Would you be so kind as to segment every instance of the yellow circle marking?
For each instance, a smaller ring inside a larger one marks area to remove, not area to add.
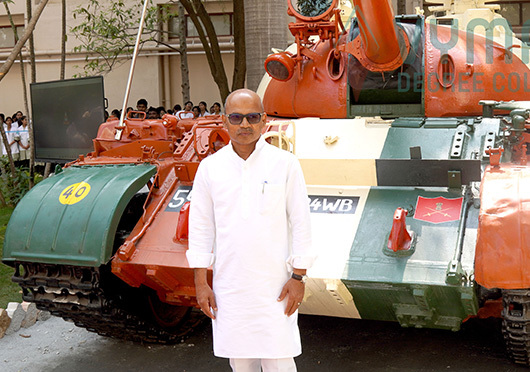
[[[79,182],[81,183],[76,183],[68,186],[62,191],[59,197],[59,201],[63,204],[67,205],[71,205],[76,203],[80,201],[87,196],[91,188],[89,184],[85,182]]]

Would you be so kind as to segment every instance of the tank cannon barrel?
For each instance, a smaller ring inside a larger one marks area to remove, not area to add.
[[[410,46],[407,37],[396,24],[390,0],[353,0],[360,30],[360,36],[355,41],[355,55],[366,69],[373,71],[391,71],[401,66],[407,57]]]

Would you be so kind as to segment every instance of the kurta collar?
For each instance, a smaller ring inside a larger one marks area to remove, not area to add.
[[[243,163],[248,163],[252,162],[266,145],[267,143],[263,137],[261,135],[257,142],[254,150],[246,160],[242,159],[234,150],[231,141],[230,144],[230,150],[232,154],[233,157],[237,158],[239,162]]]

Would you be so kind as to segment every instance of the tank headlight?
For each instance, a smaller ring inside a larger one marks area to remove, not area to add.
[[[271,54],[265,61],[265,69],[270,76],[276,80],[285,81],[289,80],[292,76],[294,72],[295,62],[292,58],[290,54],[286,52],[280,52],[282,53]]]
[[[332,15],[333,10],[335,9],[337,4],[337,0],[288,0],[288,13],[294,16],[301,21],[313,21],[328,20]]]

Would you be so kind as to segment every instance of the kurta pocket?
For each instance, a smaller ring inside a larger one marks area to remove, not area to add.
[[[259,210],[261,214],[268,214],[273,213],[281,209],[281,204],[284,199],[284,186],[280,184],[271,184],[265,183],[261,185],[260,196]]]

